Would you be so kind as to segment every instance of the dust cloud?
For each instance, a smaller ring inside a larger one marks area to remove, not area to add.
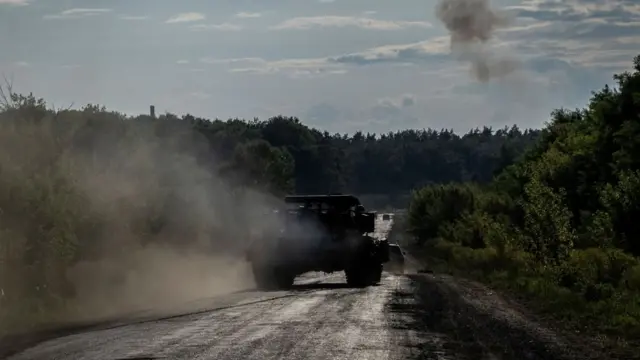
[[[180,251],[167,247],[149,245],[122,256],[118,256],[95,262],[81,262],[69,271],[69,278],[76,287],[77,295],[75,307],[68,320],[79,321],[88,321],[132,315],[139,311],[155,311],[159,313],[171,311],[173,307],[189,302],[248,288],[253,286],[251,274],[247,265],[238,258],[203,254],[192,250]]]
[[[267,195],[233,187],[188,156],[181,156],[186,145],[189,152],[199,145],[205,146],[205,141],[192,133],[185,137],[189,139],[175,147],[153,139],[135,141],[132,152],[115,154],[111,153],[109,161],[118,165],[105,171],[96,172],[96,166],[83,168],[74,177],[83,193],[87,195],[94,210],[105,224],[98,238],[98,247],[94,247],[100,255],[97,261],[85,260],[70,268],[67,276],[75,285],[82,313],[109,315],[144,308],[161,308],[180,303],[248,288],[254,286],[249,266],[243,256],[251,237],[273,229],[274,224],[264,216],[278,201]],[[132,233],[136,226],[144,226],[139,222],[155,219],[164,223],[161,229],[154,234]]]
[[[505,13],[492,8],[489,0],[440,0],[436,7],[436,16],[446,27],[449,32],[451,51],[459,60],[470,63],[472,76],[483,83],[510,74],[518,68],[520,61],[498,53],[490,48],[488,44],[497,29],[509,27],[512,19]]]
[[[269,195],[230,184],[213,169],[223,167],[223,161],[212,155],[208,140],[190,127],[174,124],[181,122],[157,120],[144,121],[121,119],[119,125],[110,125],[118,119],[101,119],[105,114],[84,114],[78,111],[64,111],[45,121],[29,121],[7,111],[0,114],[0,286],[0,320],[21,327],[20,321],[31,322],[34,303],[45,313],[41,319],[59,322],[88,321],[153,309],[161,310],[178,304],[253,287],[253,279],[244,251],[252,237],[263,236],[276,229],[273,219],[265,217],[280,201]]]

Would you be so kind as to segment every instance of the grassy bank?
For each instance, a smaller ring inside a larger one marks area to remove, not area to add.
[[[615,261],[610,255],[595,249],[578,252],[572,255],[577,262],[585,261],[590,265],[574,263],[574,269],[565,269],[576,273],[581,272],[583,276],[580,288],[570,288],[562,285],[563,270],[524,265],[527,254],[511,254],[500,257],[494,249],[472,249],[439,239],[431,246],[421,248],[417,255],[429,270],[456,275],[478,281],[516,297],[539,315],[550,320],[556,325],[561,324],[562,328],[592,336],[606,336],[613,345],[625,347],[631,346],[639,347],[637,340],[640,336],[640,292],[621,284],[617,286],[598,283],[597,272],[609,277],[616,266]],[[637,275],[634,270],[624,276],[631,278]]]

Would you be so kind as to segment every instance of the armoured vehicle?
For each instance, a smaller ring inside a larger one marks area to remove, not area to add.
[[[349,285],[358,287],[376,284],[380,281],[384,263],[390,260],[387,239],[376,238],[375,234],[376,212],[367,211],[355,195],[291,195],[284,198],[285,208],[279,211],[280,216],[278,220],[282,225],[279,233],[265,236],[254,241],[247,252],[247,258],[251,262],[256,283],[259,288],[286,288],[292,285],[296,276],[313,270],[328,273],[344,271]]]

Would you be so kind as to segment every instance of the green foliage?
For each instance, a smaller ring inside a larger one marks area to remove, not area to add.
[[[616,89],[608,86],[594,93],[588,107],[571,111],[564,109],[554,111],[536,143],[514,163],[504,166],[491,183],[480,186],[469,184],[430,185],[414,191],[410,204],[409,226],[416,238],[416,245],[430,248],[426,252],[444,259],[456,269],[522,292],[539,301],[543,308],[572,323],[590,326],[593,330],[630,338],[640,335],[640,266],[640,96],[640,55],[634,59],[634,71],[615,75]]]
[[[570,214],[563,203],[563,190],[558,195],[549,187],[542,184],[539,180],[532,178],[531,182],[525,185],[525,199],[522,205],[524,212],[524,231],[529,240],[524,244],[524,249],[533,254],[537,260],[544,264],[549,263],[556,264],[564,260],[573,246],[575,236],[570,225]]]
[[[446,184],[448,185],[437,185],[425,187],[415,192],[414,193],[409,209],[409,222],[411,226],[409,230],[413,235],[422,240],[427,240],[437,236],[442,225],[456,221],[475,208],[475,190],[472,185],[468,185]]]
[[[287,193],[293,191],[293,173],[294,163],[291,155],[286,148],[276,148],[272,146],[265,140],[253,140],[246,143],[238,145],[234,153],[234,162],[238,168],[247,170],[247,180],[251,182],[250,186],[254,188],[259,188],[267,192],[280,193]]]
[[[626,170],[619,173],[617,184],[606,184],[601,194],[601,201],[605,210],[610,216],[612,222],[613,232],[615,234],[613,239],[616,245],[636,255],[640,255],[640,242],[638,237],[640,234],[640,224],[637,219],[640,219],[640,172],[637,170]]]

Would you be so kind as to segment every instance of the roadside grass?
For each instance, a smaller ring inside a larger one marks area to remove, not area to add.
[[[439,239],[409,251],[422,262],[428,270],[438,273],[445,273],[483,283],[518,300],[549,326],[578,335],[590,337],[612,352],[630,354],[621,358],[640,357],[640,290],[640,268],[636,258],[616,259],[617,252],[606,252],[600,249],[574,250],[569,263],[556,267],[537,266],[525,252],[501,253],[491,248],[473,249]],[[623,261],[635,262],[629,269],[621,274],[615,274]]]
[[[0,301],[0,339],[10,335],[30,333],[42,330],[57,324],[64,323],[67,312],[64,304],[52,305],[52,302],[39,298],[24,298],[17,302]]]

